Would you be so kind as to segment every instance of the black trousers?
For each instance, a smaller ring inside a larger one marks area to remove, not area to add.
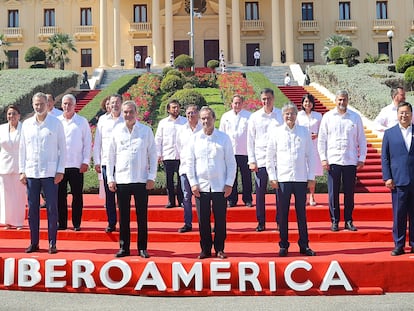
[[[206,254],[211,254],[211,250],[213,243],[216,253],[220,251],[224,251],[224,244],[226,237],[226,211],[227,209],[226,200],[224,196],[224,192],[200,192],[200,197],[196,198],[196,206],[198,217],[200,237],[200,242],[201,250]],[[211,215],[211,209],[213,212],[214,218],[214,243],[212,238],[210,219]]]
[[[183,195],[179,173],[180,160],[164,160],[163,162],[166,175],[166,183],[168,199],[168,204],[171,204],[172,206],[176,206],[175,196],[177,196],[177,202],[179,207],[183,201]],[[177,177],[177,188],[175,192],[174,177],[175,173]]]
[[[134,198],[138,228],[138,243],[137,241],[138,250],[147,250],[148,230],[147,216],[148,204],[148,194],[145,183],[131,183],[129,184],[117,184],[117,194],[120,223],[120,248],[126,251],[130,251],[130,222],[131,196],[135,197]]]
[[[72,196],[72,223],[74,227],[80,227],[81,223],[82,214],[83,206],[83,193],[84,177],[83,173],[80,173],[79,168],[65,168],[64,176],[62,180],[58,186],[58,222],[60,228],[67,228],[68,217],[67,190],[68,182]]]

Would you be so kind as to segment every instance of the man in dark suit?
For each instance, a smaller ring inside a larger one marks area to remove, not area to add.
[[[401,255],[405,253],[404,249],[405,245],[407,224],[407,216],[409,221],[409,244],[411,247],[411,253],[414,253],[414,147],[413,143],[412,106],[406,102],[402,102],[398,105],[397,114],[399,123],[385,131],[382,146],[382,169],[383,179],[385,182],[385,186],[391,190],[392,197],[393,219],[393,236],[395,247],[391,254],[393,256]]]

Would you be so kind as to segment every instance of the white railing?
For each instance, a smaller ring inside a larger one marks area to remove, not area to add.
[[[21,37],[23,36],[23,32],[22,28],[18,27],[7,27],[9,28],[4,28],[3,31],[4,36],[7,37],[14,38]]]
[[[55,34],[59,33],[59,27],[55,26],[43,26],[45,27],[40,27],[39,31],[39,35],[38,35],[40,39],[42,39],[53,36]]]
[[[358,29],[356,21],[350,20],[337,20],[336,23],[336,30],[337,32],[348,31],[354,32]]]
[[[151,32],[151,23],[130,23],[130,32],[147,32],[145,33]]]
[[[305,32],[319,32],[319,25],[317,20],[303,20],[298,22],[298,31],[302,33]]]
[[[243,20],[241,30],[244,31],[263,31],[264,29],[264,21],[262,20]]]
[[[74,33],[83,34],[88,34],[95,33],[96,31],[96,27],[94,26],[75,26],[74,29]]]
[[[376,31],[383,31],[388,30],[395,29],[395,24],[393,20],[385,19],[377,19],[373,21],[373,30]]]

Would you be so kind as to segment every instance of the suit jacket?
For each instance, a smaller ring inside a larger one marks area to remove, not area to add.
[[[408,152],[399,126],[399,124],[385,130],[382,145],[382,172],[384,181],[391,179],[393,180],[396,186],[405,186],[414,181],[414,137],[413,137],[409,151]],[[414,124],[412,127],[414,136]]]
[[[9,124],[7,123],[0,125],[0,174],[19,173],[18,165],[19,153],[19,144],[22,124],[19,122],[16,135],[14,139],[11,138],[9,134]]]

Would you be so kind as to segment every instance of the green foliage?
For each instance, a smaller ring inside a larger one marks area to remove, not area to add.
[[[414,85],[414,66],[411,66],[405,71],[404,76],[405,81],[411,85],[411,89]]]
[[[179,90],[172,95],[169,99],[169,101],[173,99],[178,100],[180,104],[182,111],[185,111],[187,106],[191,104],[195,104],[196,105],[200,108],[203,106],[207,105],[207,103],[204,97],[197,91],[193,89],[181,89],[183,90]]]
[[[214,70],[214,69],[219,67],[219,61],[217,60],[209,60],[207,63],[207,67],[213,70]]]
[[[408,54],[414,54],[414,35],[411,35],[405,40],[404,45],[404,51]]]
[[[163,77],[166,76],[169,71],[174,69],[174,68],[170,66],[167,66],[163,68],[162,71],[162,75]]]
[[[342,54],[344,47],[340,46],[335,46],[330,49],[328,55],[329,60],[335,63],[335,64],[339,64],[343,63]]]
[[[402,54],[398,59],[396,63],[396,71],[399,73],[404,73],[407,69],[408,68],[414,65],[414,55],[412,54]]]
[[[343,61],[349,67],[351,67],[359,63],[359,61],[355,58],[358,57],[359,57],[360,53],[358,49],[355,48],[350,46],[345,46],[341,54]]]
[[[376,56],[370,55],[372,54],[367,53],[367,54],[363,61],[365,63],[375,63],[382,64],[387,63],[389,62],[389,58],[387,54],[380,54]]]
[[[259,98],[261,90],[265,88],[271,88],[274,92],[274,98],[275,106],[281,108],[284,104],[288,102],[289,100],[280,90],[277,86],[271,82],[268,78],[261,73],[259,72],[246,72],[246,77],[249,83],[252,85],[255,92],[258,98]]]
[[[47,51],[47,59],[50,63],[55,65],[59,64],[59,69],[64,70],[65,64],[70,62],[70,58],[68,56],[70,52],[77,52],[73,39],[70,35],[61,33],[57,33],[50,37],[48,40],[49,47]]]
[[[327,62],[333,60],[329,57],[329,53],[332,48],[338,46],[346,47],[347,46],[352,46],[352,42],[348,36],[342,35],[333,34],[324,41],[324,47],[321,52],[321,57]]]
[[[176,76],[180,78],[184,78],[184,74],[183,73],[176,69],[173,68],[167,72],[165,76],[166,77],[172,75]]]
[[[194,88],[194,86],[191,82],[187,82],[183,85],[183,89],[190,89]]]
[[[167,76],[162,80],[161,85],[161,90],[164,92],[169,92],[184,88],[183,87],[184,83],[184,82],[182,78],[180,78],[173,74],[167,74]]]
[[[40,64],[33,64],[29,67],[32,69],[44,69],[48,67],[43,63],[38,63]]]
[[[189,56],[185,54],[180,54],[182,55],[177,56],[174,61],[174,67],[181,69],[186,69],[191,68],[194,64],[194,60]]]
[[[43,63],[46,59],[46,54],[43,50],[36,46],[32,46],[26,51],[25,56],[24,58],[26,62],[34,62],[36,65],[36,62],[41,61],[43,61]]]

